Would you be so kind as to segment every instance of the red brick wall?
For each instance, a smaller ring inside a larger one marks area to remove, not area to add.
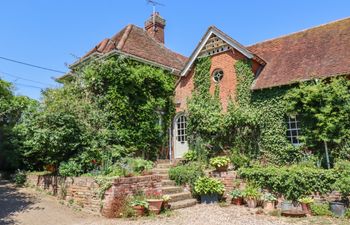
[[[59,198],[68,201],[73,200],[74,204],[81,207],[85,211],[96,214],[101,214],[106,217],[117,217],[120,210],[121,203],[120,201],[140,190],[147,191],[162,193],[161,177],[157,175],[140,176],[124,178],[117,178],[112,181],[112,187],[106,191],[103,200],[100,199],[98,195],[99,189],[99,185],[95,182],[94,178],[88,177],[72,177],[64,178],[57,176],[51,176],[47,175],[43,176],[37,175],[27,175],[27,181],[29,185],[48,191]],[[60,194],[64,192],[66,193],[64,195]]]
[[[237,78],[234,66],[237,61],[246,58],[242,54],[237,51],[230,50],[225,52],[211,56],[211,60],[210,77],[211,83],[210,92],[214,94],[215,85],[220,85],[220,97],[222,105],[224,110],[226,110],[230,97],[234,99],[236,90],[237,82]],[[192,68],[190,72],[184,77],[180,81],[176,87],[175,94],[175,102],[181,104],[177,104],[176,109],[177,112],[185,111],[187,107],[186,100],[190,97],[194,87],[193,79],[195,68]],[[217,84],[213,81],[212,76],[213,71],[218,68],[222,69],[224,73],[223,79]],[[253,71],[256,72],[259,66],[257,62],[253,62]]]

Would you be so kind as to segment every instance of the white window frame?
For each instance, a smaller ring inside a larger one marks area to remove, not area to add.
[[[185,143],[187,140],[187,136],[186,132],[187,126],[187,118],[185,114],[180,114],[176,119],[176,125],[175,123],[176,129],[176,139],[178,142]]]
[[[224,73],[222,69],[215,69],[212,74],[213,80],[215,83],[218,83],[223,79]],[[221,75],[220,79],[218,80],[215,79],[220,77],[217,76],[218,73],[222,74]]]
[[[300,142],[300,132],[301,134],[300,122],[297,117],[298,116],[288,116],[287,119],[287,134],[286,134],[288,139],[291,143],[291,144],[295,146],[299,146],[303,143]]]

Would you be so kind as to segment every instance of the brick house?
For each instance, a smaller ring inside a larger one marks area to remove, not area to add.
[[[350,76],[350,18],[348,18],[262,42],[249,46],[244,46],[212,25],[206,32],[189,58],[183,56],[168,49],[164,46],[164,36],[165,20],[156,12],[145,23],[144,29],[131,25],[127,26],[110,39],[105,39],[89,52],[80,60],[72,65],[71,69],[80,65],[85,61],[95,58],[104,57],[110,54],[122,54],[148,64],[156,66],[170,71],[179,78],[176,85],[175,94],[176,115],[173,121],[169,144],[171,150],[169,155],[171,159],[181,158],[188,149],[186,133],[186,100],[190,97],[194,87],[193,80],[195,73],[195,60],[200,57],[209,56],[211,60],[211,83],[210,92],[214,92],[215,85],[220,85],[220,100],[225,111],[229,99],[235,97],[237,80],[234,68],[235,62],[242,59],[250,60],[255,77],[251,90],[256,95],[265,90],[291,86],[296,83],[317,78],[323,78],[341,75]],[[289,120],[289,125],[293,122],[294,130],[289,130],[289,136],[285,138],[293,145],[298,143],[298,120]]]

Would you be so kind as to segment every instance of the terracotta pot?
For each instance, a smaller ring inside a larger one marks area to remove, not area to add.
[[[311,215],[312,214],[310,204],[308,203],[301,203],[302,211],[309,215]]]
[[[231,201],[232,204],[237,205],[243,205],[243,198],[233,198]]]
[[[143,216],[145,213],[145,207],[143,206],[133,206],[132,208],[134,209],[136,217],[137,216]]]
[[[147,199],[147,201],[149,204],[149,211],[154,212],[152,213],[159,214],[160,212],[162,207],[163,201],[162,199]]]
[[[265,201],[263,206],[265,210],[269,211],[273,211],[275,208],[275,202],[271,201]]]
[[[216,171],[219,172],[226,172],[228,169],[228,165],[225,166],[217,167],[216,166]]]
[[[249,199],[245,199],[245,200],[247,203],[248,208],[256,208],[257,204],[257,200],[255,199],[247,198]]]

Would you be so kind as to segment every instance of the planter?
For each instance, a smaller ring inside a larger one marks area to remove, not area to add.
[[[231,201],[232,204],[237,205],[243,205],[243,198],[233,198]]]
[[[341,202],[333,201],[335,202],[330,202],[330,209],[333,214],[339,217],[343,217],[344,216],[346,211],[345,204],[346,203]]]
[[[201,203],[209,204],[218,202],[219,198],[219,195],[217,194],[209,194],[205,195],[201,195]]]
[[[286,211],[293,210],[293,206],[292,201],[283,201],[281,204],[281,209],[282,211]]]
[[[263,208],[268,211],[273,211],[275,208],[275,202],[273,201],[265,201],[263,205]]]
[[[216,167],[216,171],[219,172],[227,172],[228,168],[228,165],[224,166]]]
[[[143,216],[145,213],[145,207],[143,206],[134,206],[132,207],[135,212],[135,215],[138,216]]]
[[[255,199],[247,198],[249,199],[245,199],[245,200],[247,203],[248,208],[256,208],[257,204],[257,200]]]
[[[162,207],[163,201],[162,199],[147,199],[147,201],[149,204],[149,211],[154,212],[152,213],[159,214],[160,212]]]
[[[302,211],[306,213],[307,215],[311,215],[312,214],[310,204],[308,203],[301,203]]]

